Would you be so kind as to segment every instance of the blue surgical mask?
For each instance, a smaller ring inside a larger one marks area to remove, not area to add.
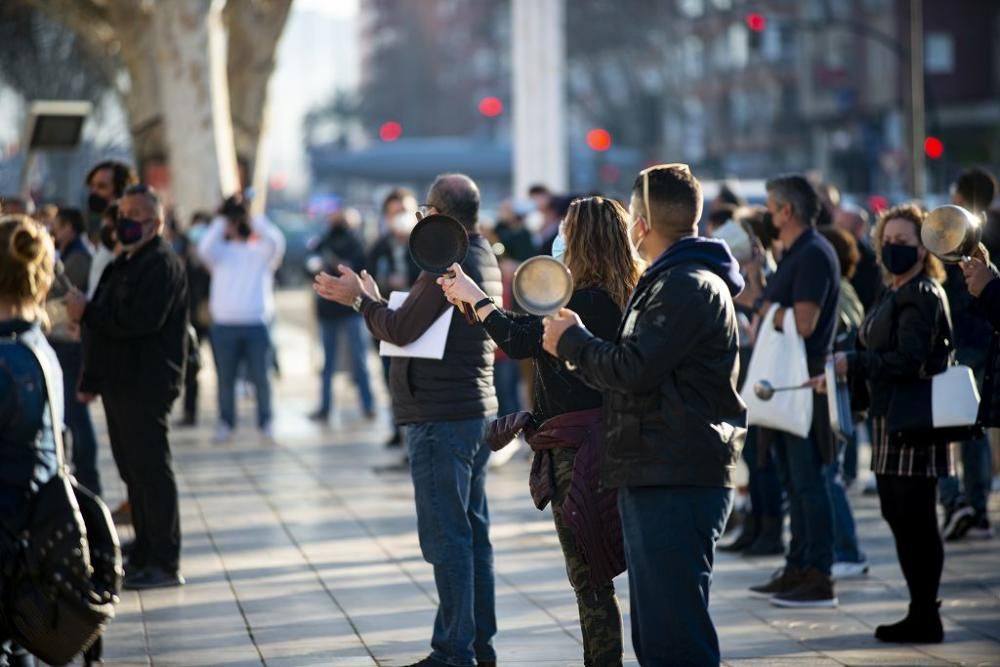
[[[551,256],[558,261],[565,263],[564,260],[566,252],[566,241],[563,230],[562,225],[560,225],[559,231],[553,242]]]

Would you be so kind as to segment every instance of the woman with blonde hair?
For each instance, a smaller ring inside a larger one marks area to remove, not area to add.
[[[25,215],[0,215],[0,572],[13,552],[15,536],[25,518],[27,498],[32,487],[39,488],[56,475],[57,461],[54,428],[62,428],[63,402],[62,372],[57,357],[45,338],[43,328],[47,326],[44,302],[53,281],[55,254],[51,237],[44,227]],[[33,659],[7,639],[0,625],[0,664],[23,665],[35,664]],[[47,387],[38,358],[48,361],[48,373],[55,383],[51,393],[57,397],[52,409],[57,423],[53,424],[50,417]]]
[[[584,645],[584,665],[621,665],[623,653],[621,615],[612,580],[625,566],[620,523],[615,493],[599,489],[597,474],[604,454],[602,396],[542,349],[543,323],[540,317],[519,315],[503,311],[456,265],[456,277],[438,279],[451,304],[472,303],[485,329],[503,351],[513,359],[534,359],[534,412],[503,416],[491,427],[488,439],[493,450],[501,448],[523,429],[535,454],[531,478],[531,496],[540,510],[551,500],[556,531],[564,554],[568,576],[577,598]],[[628,214],[621,204],[605,197],[591,197],[572,201],[553,244],[553,256],[567,264],[576,286],[568,307],[578,313],[589,330],[601,338],[614,340],[627,300],[638,282],[641,269],[634,258],[628,235]]]

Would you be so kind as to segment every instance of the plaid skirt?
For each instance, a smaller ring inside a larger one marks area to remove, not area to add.
[[[882,417],[872,418],[872,455],[871,470],[878,475],[888,475],[906,477],[929,477],[936,478],[955,475],[955,468],[951,445],[912,446],[905,444],[890,444],[886,427],[886,419]]]

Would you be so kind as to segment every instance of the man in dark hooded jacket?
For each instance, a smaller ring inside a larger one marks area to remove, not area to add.
[[[603,472],[603,483],[618,490],[629,573],[633,643],[641,665],[720,664],[718,637],[707,608],[715,547],[731,509],[734,472],[745,434],[745,406],[738,395],[738,331],[733,299],[744,287],[737,263],[723,242],[696,236],[702,205],[701,187],[686,165],[663,165],[644,170],[635,181],[630,206],[632,243],[650,264],[630,300],[616,342],[601,341],[586,330],[574,312],[566,310],[546,322],[544,349],[575,366],[585,381],[605,393],[607,444]]]

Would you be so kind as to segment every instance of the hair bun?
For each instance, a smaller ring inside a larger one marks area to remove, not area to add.
[[[23,265],[28,266],[38,263],[45,253],[44,239],[34,225],[22,223],[11,235],[9,243],[9,254],[16,261]]]

